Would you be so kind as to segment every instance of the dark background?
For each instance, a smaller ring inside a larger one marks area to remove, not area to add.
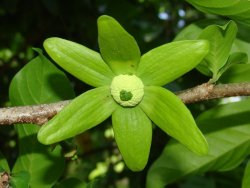
[[[140,47],[142,53],[167,42],[171,41],[178,31],[183,27],[189,23],[200,19],[204,16],[187,4],[182,1],[175,0],[173,1],[161,1],[155,0],[147,1],[139,0],[129,1],[121,0],[115,1],[109,0],[103,1],[99,0],[75,0],[71,2],[55,0],[37,0],[33,1],[11,0],[1,0],[0,3],[0,87],[0,102],[1,106],[5,106],[8,100],[7,93],[9,84],[11,79],[17,71],[29,61],[34,55],[31,47],[38,47],[42,48],[42,44],[45,39],[49,37],[55,36],[78,42],[92,49],[98,51],[96,19],[101,15],[106,14],[115,18],[123,25],[125,29],[135,37]]]

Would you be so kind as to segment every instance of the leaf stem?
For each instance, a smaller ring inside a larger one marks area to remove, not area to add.
[[[41,125],[45,123],[54,116],[65,106],[70,103],[70,99],[66,101],[61,101],[56,103],[46,104],[27,106],[11,107],[5,108],[0,108],[0,125],[12,125],[18,123],[29,123]],[[176,95],[186,104],[194,103],[212,99],[217,99],[226,97],[239,96],[250,96],[250,82],[245,83],[221,84],[217,85],[209,83],[205,83],[189,89],[177,92]]]

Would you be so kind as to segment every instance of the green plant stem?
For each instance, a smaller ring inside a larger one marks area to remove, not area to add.
[[[45,123],[55,115],[65,106],[70,103],[70,99],[66,101],[62,101],[57,103],[45,104],[29,106],[14,107],[4,108],[0,108],[0,125],[12,125],[18,123],[29,123],[41,125]],[[177,92],[176,95],[186,104],[204,101],[206,100],[224,98],[224,97],[241,96],[250,96],[250,83],[245,83],[223,84],[216,85],[209,83],[204,83],[204,84],[185,90]]]

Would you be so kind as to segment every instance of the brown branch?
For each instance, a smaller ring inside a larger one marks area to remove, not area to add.
[[[10,175],[6,172],[1,172],[0,175],[0,188],[8,188],[9,186],[10,179]]]
[[[249,96],[250,94],[250,83],[241,83],[227,84],[213,85],[215,84],[204,83],[204,84],[176,93],[178,97],[180,97],[182,101],[186,104],[198,102],[207,100],[211,99],[215,99],[227,97],[238,96]]]
[[[14,107],[4,108],[0,108],[0,125],[9,125],[17,123],[31,123],[41,125],[45,123],[54,116],[65,106],[71,101],[69,100],[65,101],[63,101],[55,103],[27,106]]]
[[[56,103],[38,105],[28,106],[16,107],[4,108],[0,108],[0,125],[10,125],[18,123],[30,123],[37,124],[41,125],[45,123],[55,115],[65,106],[71,101],[69,100],[63,101]],[[250,83],[246,83],[228,84],[215,85],[207,83],[201,85],[182,91],[176,93],[177,96],[186,104],[198,102],[207,100],[211,99],[227,97],[236,96],[250,96]]]

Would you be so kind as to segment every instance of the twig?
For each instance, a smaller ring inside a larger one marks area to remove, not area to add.
[[[177,93],[176,93],[178,97],[180,97],[182,101],[186,104],[198,102],[207,100],[211,99],[215,99],[227,97],[238,96],[249,96],[250,94],[250,83],[243,83],[225,84],[221,84],[217,85],[206,83],[203,84]]]
[[[56,103],[38,105],[28,106],[15,107],[5,108],[0,108],[0,125],[10,125],[18,123],[31,123],[41,125],[45,123],[55,115],[65,106],[71,101],[69,100],[63,101]],[[182,91],[176,93],[177,96],[186,104],[198,102],[207,100],[211,99],[235,96],[250,96],[250,83],[243,83],[227,84],[215,85],[206,83],[201,85]]]
[[[0,125],[11,125],[17,123],[31,123],[41,125],[45,123],[54,116],[65,106],[71,101],[69,100],[65,101],[63,101],[55,103],[27,106],[12,107],[6,108],[0,108]]]
[[[0,172],[0,188],[8,188],[9,187],[10,175],[6,172]]]

